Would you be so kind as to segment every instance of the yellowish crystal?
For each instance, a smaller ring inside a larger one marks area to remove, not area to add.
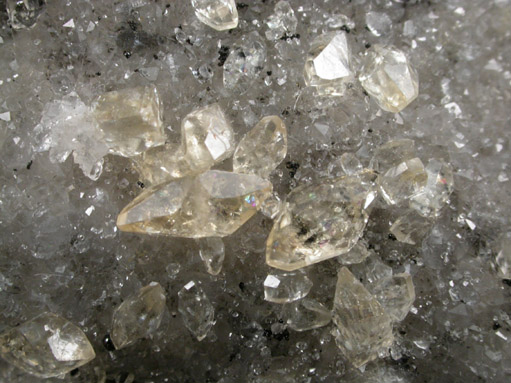
[[[390,169],[378,178],[378,182],[383,196],[387,203],[393,205],[412,197],[421,191],[426,185],[427,179],[427,175],[422,162],[419,158],[414,158],[410,160],[405,161]]]
[[[415,210],[411,210],[398,218],[393,224],[390,229],[390,232],[395,236],[398,241],[412,245],[419,245],[431,229],[431,222],[427,219],[420,215]]]
[[[195,13],[198,19],[205,24],[214,29],[220,31],[236,28],[238,24],[238,14],[236,4],[234,0],[192,0],[191,3],[195,10]]]
[[[394,321],[399,322],[403,320],[410,310],[415,299],[415,291],[411,275],[407,273],[401,273],[389,277],[380,279],[375,285],[370,287],[372,293],[384,308],[384,309]]]

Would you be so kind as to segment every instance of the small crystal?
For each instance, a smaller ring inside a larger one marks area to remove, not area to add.
[[[366,21],[367,27],[371,33],[376,36],[380,36],[385,34],[390,31],[392,25],[392,21],[389,16],[385,13],[377,12],[371,12],[366,13]]]
[[[0,335],[0,356],[8,362],[21,369],[33,375],[44,378],[60,376],[91,361],[95,357],[95,353],[88,339],[81,329],[72,323],[52,313],[44,313],[21,325],[5,332]]]
[[[418,74],[411,66],[408,59],[403,52],[391,46],[383,46],[377,44],[370,48],[367,54],[364,66],[359,77],[360,82],[366,91],[374,98],[381,108],[389,112],[398,113],[408,105],[418,96],[419,86]]]
[[[380,279],[374,286],[370,287],[370,290],[386,311],[393,320],[399,322],[403,320],[410,310],[415,299],[415,291],[411,275],[407,273],[403,273]]]
[[[127,298],[115,311],[113,315],[111,338],[116,349],[121,349],[132,344],[137,340],[145,337],[157,330],[160,325],[166,305],[166,299],[164,291],[160,284],[152,281],[150,284],[140,289],[138,293]]]
[[[402,139],[390,141],[376,148],[373,158],[371,160],[371,167],[382,175],[390,169],[397,166],[401,163],[417,156],[414,141],[409,139]]]
[[[502,235],[501,235],[498,241],[498,246],[496,258],[496,262],[498,274],[502,278],[507,279],[511,279],[511,232],[508,232]]]
[[[285,306],[285,314],[287,318],[287,323],[288,327],[296,331],[300,332],[322,327],[327,325],[331,320],[331,312],[319,302],[308,298],[305,298],[297,302]]]
[[[9,21],[13,29],[20,29],[29,28],[35,25],[36,21],[39,16],[43,11],[45,6],[45,0],[7,0],[7,12],[9,17]]]
[[[261,210],[260,210],[262,214],[263,214],[267,217],[273,219],[280,213],[283,203],[279,196],[275,193],[272,193],[272,195],[262,203]]]
[[[274,13],[267,19],[266,23],[269,28],[265,35],[270,40],[277,40],[285,36],[291,36],[295,34],[298,22],[293,10],[288,1],[282,0],[275,5]]]
[[[425,218],[419,215],[416,211],[412,210],[398,218],[390,228],[390,232],[395,236],[398,241],[413,245],[419,245],[430,230],[431,226],[430,222]]]
[[[363,262],[368,256],[369,258],[370,253],[364,243],[359,241],[349,252],[338,257],[338,261],[343,265],[350,264],[355,264]]]
[[[281,272],[279,273],[275,272],[269,273],[264,282],[264,299],[271,302],[278,303],[289,303],[301,299],[307,295],[312,287],[312,283],[305,273],[301,270],[291,272]]]
[[[223,263],[225,256],[225,249],[224,244],[222,239],[217,237],[212,237],[208,238],[203,238],[196,240],[199,247],[199,254],[206,267],[207,272],[212,275],[218,275],[222,268]]]
[[[215,323],[214,316],[214,308],[200,285],[195,281],[189,281],[178,293],[178,309],[182,316],[185,325],[192,334],[200,341],[201,341],[205,338],[212,327]]]
[[[340,162],[341,160],[341,166],[346,175],[354,175],[359,173],[363,171],[363,167],[358,158],[352,153],[343,153],[345,154],[341,155]]]
[[[156,86],[146,86],[109,92],[98,97],[94,103],[94,113],[99,126],[112,153],[127,157],[135,156],[152,147],[165,144],[165,139],[160,112],[160,103]]]
[[[390,169],[378,178],[378,182],[383,196],[387,203],[393,205],[413,197],[421,191],[426,185],[428,175],[425,170],[422,161],[418,158],[413,158],[413,159],[405,161]]]
[[[352,267],[351,268],[353,273],[364,285],[368,286],[373,285],[380,280],[388,278],[392,276],[392,268],[386,265],[374,254],[361,263]]]
[[[202,22],[215,30],[220,31],[236,28],[238,25],[238,14],[236,4],[234,0],[191,0],[192,6],[194,7],[197,18]]]
[[[267,178],[272,171],[280,164],[287,154],[287,132],[286,127],[280,118],[276,116],[270,116],[262,118],[257,125],[242,138],[234,154],[233,161],[233,171],[240,173],[249,173],[256,174],[262,178]]]
[[[363,366],[368,362],[377,358],[380,351],[391,346],[393,342],[392,325],[391,319],[371,293],[359,282],[347,268],[343,267],[339,272],[334,301],[333,320],[337,327],[338,333],[336,337],[336,343],[350,362],[357,368]]]
[[[346,87],[353,79],[353,75],[351,67],[351,53],[345,33],[341,32],[333,33],[334,32],[319,36],[312,42],[306,61],[304,72],[305,82],[307,86],[316,87],[320,95],[340,95],[344,94]]]

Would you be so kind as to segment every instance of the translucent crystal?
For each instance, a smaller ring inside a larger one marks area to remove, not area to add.
[[[29,28],[35,25],[38,17],[43,11],[45,6],[45,0],[7,0],[7,12],[9,17],[9,21],[13,29],[18,29]]]
[[[391,46],[384,46],[377,44],[368,49],[366,60],[360,74],[359,79],[365,90],[374,98],[381,108],[389,112],[398,113],[413,101],[418,96],[419,86],[418,74],[410,64],[408,59],[403,52]]]
[[[370,256],[362,263],[358,264],[351,267],[352,273],[366,286],[375,285],[379,280],[389,278],[392,276],[392,268],[384,264],[375,253]]]
[[[359,173],[363,171],[363,167],[359,159],[352,153],[345,153],[341,156],[340,160],[341,166],[345,174],[350,175],[354,175]]]
[[[204,339],[212,327],[215,323],[214,316],[214,308],[199,283],[195,281],[189,281],[178,293],[178,309],[182,316],[185,325],[192,334],[200,341]]]
[[[194,7],[197,18],[202,22],[215,30],[220,31],[236,28],[238,25],[238,14],[236,4],[234,0],[191,0],[192,6]]]
[[[229,89],[236,89],[241,92],[246,91],[262,71],[266,60],[266,47],[265,43],[256,31],[242,36],[234,45],[229,55],[224,64],[223,82],[225,87]]]
[[[372,33],[376,36],[380,36],[390,31],[392,25],[392,21],[389,16],[385,13],[381,12],[375,12],[371,11],[366,14],[366,23],[367,27],[370,31]]]
[[[234,154],[233,161],[233,171],[240,173],[252,173],[266,179],[272,171],[280,164],[287,154],[287,132],[286,127],[281,119],[277,116],[267,116],[260,120],[258,124],[242,138]]]
[[[271,302],[278,303],[289,303],[301,299],[307,295],[312,287],[312,283],[305,273],[301,270],[290,272],[273,272],[268,274],[264,282],[264,299]]]
[[[150,284],[140,289],[138,293],[129,297],[114,311],[112,325],[111,338],[116,349],[121,349],[132,344],[136,341],[147,336],[158,329],[165,309],[166,299],[164,290],[158,282],[151,282]]]
[[[123,209],[117,218],[117,226],[123,231],[153,234],[161,234],[191,238],[210,237],[222,237],[233,233],[257,212],[263,201],[271,195],[272,189],[271,183],[254,175],[241,174],[212,170],[195,177],[186,177],[174,180],[148,188]]]
[[[386,313],[395,321],[400,322],[406,317],[415,299],[415,291],[411,275],[407,273],[403,273],[380,279],[377,283],[370,287],[371,292],[383,307]]]
[[[376,195],[374,182],[375,176],[374,172],[367,171],[355,176],[349,176],[326,180],[317,185],[306,185],[298,187],[289,194],[280,214],[277,218],[267,240],[266,261],[269,266],[290,271],[346,253],[357,243],[366,225],[368,218],[368,209]]]
[[[425,218],[421,216],[415,211],[412,210],[399,217],[390,228],[390,232],[395,236],[398,241],[413,245],[419,245],[430,230],[431,226],[430,222]]]
[[[152,147],[165,144],[165,139],[160,112],[160,103],[156,86],[145,86],[109,92],[98,97],[94,103],[94,113],[99,127],[102,131],[106,142],[112,153],[127,157],[135,156]]]
[[[83,365],[95,358],[95,353],[88,339],[81,329],[72,323],[52,313],[44,313],[20,325],[5,332],[0,335],[0,356],[8,362],[21,369],[33,375],[44,378],[59,376]]]
[[[196,240],[199,247],[199,254],[206,267],[207,272],[212,275],[218,275],[222,268],[223,263],[225,256],[225,249],[223,241],[221,238],[213,237],[208,238],[203,238]]]
[[[275,5],[274,12],[268,19],[266,22],[268,29],[265,34],[268,40],[277,40],[285,36],[291,36],[295,34],[297,26],[298,21],[295,15],[293,10],[288,1],[282,0]]]
[[[413,197],[421,191],[426,185],[428,175],[425,170],[422,161],[418,158],[414,158],[403,162],[396,166],[388,170],[383,174],[378,177],[378,181],[382,195],[388,204],[393,205]]]
[[[344,94],[346,87],[353,79],[353,75],[351,67],[351,53],[345,32],[333,32],[327,34],[318,36],[312,43],[306,59],[304,74],[306,85],[316,87],[319,94],[326,95],[340,95]]]
[[[380,146],[376,149],[372,159],[371,160],[371,167],[375,170],[382,174],[388,171],[388,170],[397,166],[403,162],[411,159],[417,156],[414,141],[409,139],[402,139],[390,141]]]
[[[300,332],[322,327],[327,325],[331,320],[331,312],[319,302],[308,298],[303,299],[285,306],[285,315],[287,318],[287,326],[292,329]]]
[[[500,236],[498,240],[497,251],[496,259],[495,259],[497,267],[498,275],[502,278],[507,279],[511,279],[511,232],[507,232]]]
[[[338,257],[338,261],[342,264],[355,264],[363,262],[370,254],[367,248],[365,243],[359,241],[351,250],[344,254]]]
[[[262,203],[261,210],[260,210],[262,214],[263,214],[267,217],[273,219],[278,215],[282,207],[283,203],[279,196],[274,192],[271,196]]]
[[[380,351],[391,346],[393,342],[392,327],[391,319],[371,293],[359,282],[347,268],[343,267],[339,272],[334,300],[333,315],[333,320],[337,327],[338,333],[336,337],[336,343],[350,362],[356,367],[360,367],[372,360],[377,358]]]

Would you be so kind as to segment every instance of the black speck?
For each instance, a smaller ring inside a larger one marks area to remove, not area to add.
[[[115,347],[112,340],[111,339],[110,334],[107,334],[103,339],[102,343],[106,350],[111,351],[115,351]]]
[[[371,129],[366,130],[369,132],[367,133],[371,133],[374,131]]]
[[[314,243],[317,239],[317,235],[315,234],[313,235],[306,240],[305,243],[308,244]]]
[[[502,282],[507,285],[510,286],[511,286],[511,279],[503,279]]]
[[[498,330],[500,327],[501,329],[501,325],[497,322],[494,322],[492,327],[494,331],[495,329],[495,331]]]
[[[341,30],[347,32],[345,33],[350,33],[351,29],[346,25],[344,25],[339,29]]]
[[[139,181],[137,181],[137,185],[141,188],[144,188],[145,186],[143,182]]]
[[[236,6],[238,10],[246,8],[248,8],[248,4],[244,3],[237,3]]]
[[[30,160],[26,166],[26,169],[29,170],[30,170],[31,167],[33,163],[33,160]]]
[[[96,72],[95,76],[96,75],[97,76],[101,76],[101,72]]]
[[[159,59],[157,54],[154,54],[153,57],[156,61],[157,60]]]
[[[77,368],[74,369],[70,371],[70,376],[75,376],[79,373],[79,369]]]
[[[286,163],[286,167],[289,171],[289,174],[292,179],[296,173],[296,172],[300,166],[300,165],[298,162],[294,161],[289,161]]]
[[[388,235],[388,239],[393,240],[391,241],[395,241],[398,239],[391,233],[389,234]]]
[[[271,71],[267,71],[267,75],[270,76],[272,75],[272,71],[270,70]]]
[[[124,51],[123,53],[126,58],[129,59],[131,57],[132,53],[128,51]]]
[[[12,170],[15,172],[17,172],[17,169],[15,168]]]
[[[284,340],[288,341],[289,339],[289,332],[286,328],[282,333],[276,334],[273,335],[276,340],[280,341]]]
[[[300,34],[287,35],[287,34],[283,36],[279,39],[282,40],[286,41],[296,39],[300,39]]]
[[[245,287],[245,284],[242,282],[240,282],[239,285],[240,290],[243,291],[244,291]]]
[[[365,46],[366,49],[368,49],[372,46],[371,45],[370,43],[366,43]]]
[[[132,31],[137,31],[138,27],[137,22],[133,20],[130,20],[126,23],[128,23],[128,25]]]
[[[368,96],[370,95],[366,92],[368,91],[363,90],[363,94],[366,96]]]
[[[221,67],[223,66],[229,54],[230,48],[227,46],[221,46],[218,52],[219,56],[218,62],[218,66]]]

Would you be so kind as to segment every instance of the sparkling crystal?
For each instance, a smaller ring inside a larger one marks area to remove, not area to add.
[[[258,124],[242,138],[234,154],[233,161],[233,171],[240,173],[249,173],[256,174],[263,178],[267,178],[272,171],[280,164],[287,154],[287,132],[286,127],[281,119],[277,116],[267,116],[260,120]]]
[[[393,205],[413,197],[422,190],[426,185],[428,176],[424,168],[422,161],[418,158],[414,158],[409,160],[405,161],[394,167],[378,177],[378,183],[383,196],[387,203]]]
[[[293,10],[288,1],[282,0],[275,5],[274,12],[268,19],[266,23],[269,28],[265,35],[270,40],[277,40],[285,36],[291,36],[295,34],[297,26],[298,21],[295,15]]]
[[[411,275],[407,273],[403,273],[380,279],[377,283],[370,287],[371,292],[382,306],[387,314],[395,321],[399,322],[403,320],[410,310],[415,299],[415,291]]]
[[[254,175],[241,174],[212,170],[195,177],[186,177],[174,180],[148,188],[123,209],[117,218],[117,226],[123,231],[153,234],[163,234],[190,238],[211,237],[222,237],[233,233],[257,212],[263,201],[271,195],[272,189],[271,183]]]
[[[361,71],[359,79],[364,88],[376,101],[382,109],[391,112],[398,113],[408,105],[418,96],[419,86],[418,74],[410,64],[408,59],[403,52],[391,46],[384,46],[377,44],[368,50],[365,63]]]
[[[363,167],[361,163],[357,157],[352,153],[345,153],[340,157],[341,166],[346,175],[354,175],[359,173],[363,171]]]
[[[498,275],[502,278],[507,279],[511,279],[511,232],[508,232],[501,235],[498,241],[497,249],[497,253],[495,261],[497,267]]]
[[[318,36],[312,43],[306,59],[304,74],[306,85],[316,87],[320,95],[340,95],[344,94],[346,87],[353,79],[353,75],[351,67],[351,53],[345,32],[332,32],[327,34]]]
[[[350,362],[356,367],[360,367],[372,360],[377,358],[380,351],[391,346],[393,342],[392,327],[391,319],[371,293],[359,282],[347,268],[343,267],[339,272],[334,301],[333,320],[337,327],[338,333],[336,337],[336,343]]]
[[[135,156],[152,147],[165,144],[165,139],[160,112],[160,105],[159,96],[155,86],[145,86],[108,92],[98,97],[94,103],[94,113],[99,127],[103,132],[106,142],[112,153],[127,157]]]
[[[214,308],[204,291],[197,281],[189,281],[178,293],[178,309],[182,316],[185,325],[192,334],[200,341],[204,339],[212,327],[215,323],[214,316]]]
[[[271,302],[278,303],[286,303],[295,301],[301,299],[307,295],[312,287],[312,283],[305,273],[301,269],[296,271],[288,272],[280,272],[274,271],[268,274],[264,282],[264,299]]]
[[[303,299],[285,306],[285,315],[287,318],[287,326],[292,329],[300,332],[322,327],[327,325],[331,320],[331,312],[320,303],[312,299],[305,298]]]
[[[390,31],[392,25],[392,21],[389,16],[385,13],[379,12],[375,12],[371,11],[366,14],[366,21],[367,27],[370,31],[372,33],[376,36],[380,36],[385,34]]]
[[[338,261],[342,264],[355,264],[363,262],[370,254],[365,243],[359,241],[351,250],[344,254],[338,257]]]
[[[20,325],[5,332],[0,335],[0,356],[8,362],[21,369],[33,375],[44,378],[60,376],[87,363],[95,358],[95,353],[88,339],[81,329],[72,323],[52,313],[44,313]]]
[[[160,325],[166,305],[166,299],[164,290],[158,282],[151,282],[150,284],[140,289],[137,294],[130,296],[117,307],[113,315],[111,337],[116,349],[121,349],[132,344],[136,341],[147,336],[157,330]]]
[[[317,185],[306,185],[298,187],[289,194],[281,212],[277,218],[267,240],[266,261],[269,266],[290,271],[340,255],[347,253],[358,241],[366,225],[368,218],[368,209],[376,194],[374,183],[375,176],[373,172],[367,171],[356,176],[349,176],[326,180]]]
[[[256,31],[242,36],[234,45],[229,55],[224,64],[223,82],[225,87],[229,89],[236,89],[241,92],[246,91],[262,71],[266,60],[266,47],[265,43]]]
[[[427,219],[419,215],[416,211],[412,210],[399,217],[390,228],[390,232],[395,236],[398,241],[413,245],[419,245],[430,230],[432,224]]]
[[[220,31],[236,28],[238,25],[238,14],[236,4],[234,0],[191,0],[192,6],[194,7],[197,18],[202,22],[215,30]]]
[[[225,249],[224,244],[222,239],[217,237],[212,237],[208,238],[203,238],[196,240],[199,247],[199,254],[206,267],[207,272],[212,275],[218,275],[222,268],[223,263],[225,256]]]
[[[7,0],[7,12],[9,17],[9,21],[13,29],[18,29],[29,28],[35,25],[38,17],[43,11],[45,6],[45,0]]]
[[[392,268],[384,264],[375,253],[370,256],[362,263],[358,264],[351,267],[352,273],[366,286],[374,285],[377,282],[382,279],[389,278],[392,276]]]
[[[382,174],[392,168],[397,166],[404,161],[417,157],[414,141],[409,139],[402,139],[390,141],[376,148],[375,152],[371,161],[371,168]]]
[[[278,215],[281,210],[283,203],[279,196],[274,192],[271,196],[262,203],[261,208],[261,213],[265,215],[267,217],[273,219]]]

